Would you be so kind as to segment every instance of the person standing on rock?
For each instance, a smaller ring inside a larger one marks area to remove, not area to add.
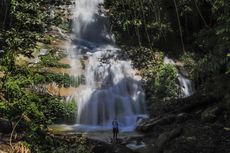
[[[113,141],[116,142],[117,140],[117,136],[119,132],[118,122],[115,118],[112,123],[113,129]]]

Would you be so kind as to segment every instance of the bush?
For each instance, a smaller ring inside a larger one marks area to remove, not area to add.
[[[71,105],[66,104],[65,101],[64,101],[57,97],[47,97],[43,99],[42,98],[43,109],[45,116],[51,120],[55,122],[60,122],[65,120],[66,119],[70,118],[73,113],[74,111],[75,113],[75,107]]]
[[[39,81],[44,81],[45,77],[39,74],[34,74],[28,70],[28,71],[24,70],[25,74],[18,74],[16,71],[15,74],[6,76],[1,84],[2,88],[1,92],[4,98],[0,97],[0,115],[13,120],[18,120],[23,113],[30,121],[27,125],[27,119],[22,121],[22,124],[25,124],[28,129],[36,130],[41,125],[46,125],[51,123],[55,121],[63,121],[73,116],[75,111],[76,106],[72,104],[67,104],[59,97],[52,97],[49,95],[40,95],[30,89],[31,84],[42,83]]]
[[[163,64],[160,68],[157,74],[155,81],[156,94],[160,97],[176,97],[178,94],[179,88],[177,84],[177,71],[176,69],[173,65],[169,64]]]

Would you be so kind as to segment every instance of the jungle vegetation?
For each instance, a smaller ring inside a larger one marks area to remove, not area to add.
[[[195,84],[196,91],[206,95],[213,95],[226,105],[227,118],[230,119],[230,97],[229,93],[230,57],[230,1],[226,0],[112,0],[105,0],[105,7],[108,11],[108,15],[111,25],[111,31],[115,34],[116,42],[122,49],[121,54],[126,57],[132,59],[134,67],[137,68],[144,79],[143,83],[150,112],[152,107],[156,101],[163,103],[168,100],[176,99],[179,91],[177,83],[176,69],[181,69],[171,65],[163,64],[163,57],[168,56],[183,64],[183,68],[189,73],[189,77]],[[58,6],[71,4],[71,0],[1,0],[0,5],[0,118],[7,119],[15,123],[20,122],[18,130],[26,131],[25,142],[28,147],[37,152],[42,150],[47,152],[53,148],[46,147],[44,143],[50,144],[54,143],[46,134],[48,125],[69,117],[74,114],[75,106],[72,104],[66,105],[63,101],[62,97],[56,96],[51,96],[46,93],[35,91],[33,87],[43,83],[50,83],[55,81],[60,85],[71,86],[69,85],[79,86],[73,79],[67,75],[61,75],[53,73],[46,73],[40,69],[45,66],[66,68],[68,65],[61,64],[56,61],[64,55],[53,58],[55,51],[43,56],[41,62],[36,65],[21,64],[17,62],[17,57],[22,54],[24,57],[33,58],[34,51],[40,49],[38,43],[50,44],[55,38],[46,33],[52,30],[52,24],[70,31],[69,20],[64,19],[58,13],[51,17],[50,9]],[[84,140],[79,152],[84,152],[88,149],[83,147]],[[56,142],[62,144],[61,140]]]

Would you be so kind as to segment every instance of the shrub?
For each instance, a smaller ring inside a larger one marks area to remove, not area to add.
[[[178,94],[179,88],[177,84],[177,71],[176,69],[173,65],[169,64],[162,64],[157,74],[155,81],[156,94],[160,96],[158,97],[176,97]]]

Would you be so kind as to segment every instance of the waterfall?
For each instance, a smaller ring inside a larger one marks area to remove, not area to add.
[[[131,65],[131,61],[126,61],[118,59],[117,53],[119,49],[115,47],[112,34],[110,33],[108,21],[100,5],[104,0],[76,0],[76,5],[73,10],[73,33],[74,31],[73,46],[70,53],[72,57],[78,58],[82,56],[87,57],[85,61],[86,66],[84,74],[85,76],[85,84],[81,91],[76,93],[72,97],[77,103],[78,108],[77,113],[77,119],[75,127],[82,130],[101,130],[112,129],[112,120],[117,119],[119,123],[120,129],[124,131],[128,130],[129,131],[134,129],[138,119],[142,117],[146,117],[145,99],[145,95],[137,76],[135,75],[135,71]],[[72,67],[76,67],[73,61]]]
[[[73,24],[73,30],[77,37],[75,41],[79,42],[87,47],[91,46],[95,47],[94,45],[108,44],[113,42],[112,35],[110,32],[109,28],[109,24],[107,19],[104,13],[101,11],[99,11],[103,9],[99,9],[99,4],[103,3],[103,0],[75,0],[76,6],[73,10],[73,15],[74,19]]]
[[[181,74],[178,74],[178,78],[181,90],[181,94],[180,97],[187,97],[191,96],[194,92],[192,84],[192,81],[187,78]]]
[[[184,75],[183,74],[183,73],[178,70],[177,74],[180,87],[180,94],[178,96],[183,98],[191,96],[194,92],[194,89],[192,85],[192,81],[189,79]],[[171,59],[166,56],[165,56],[164,60],[164,64],[169,64],[176,65],[176,63]]]

